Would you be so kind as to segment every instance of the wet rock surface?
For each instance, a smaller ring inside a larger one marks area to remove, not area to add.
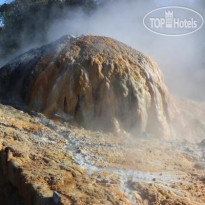
[[[30,51],[20,56],[10,63],[0,69],[0,95],[2,100],[11,101],[43,113],[58,118],[68,121],[74,121],[86,128],[93,129],[119,132],[122,130],[129,132],[148,133],[157,137],[170,138],[170,125],[176,111],[163,80],[162,74],[156,63],[148,57],[124,44],[109,38],[96,36],[82,36],[78,37],[64,36],[63,38],[51,44]]]
[[[195,167],[196,163],[200,163],[204,162],[205,150],[198,145],[200,144],[186,141],[180,142],[169,142],[157,140],[140,139],[129,136],[119,136],[88,131],[57,121],[50,120],[41,114],[34,113],[31,115],[7,106],[0,105],[0,143],[1,151],[5,152],[6,147],[10,147],[10,153],[7,159],[7,164],[12,163],[19,167],[19,176],[23,177],[24,183],[16,181],[16,184],[19,188],[19,194],[27,200],[27,205],[30,199],[26,198],[29,190],[35,190],[36,196],[41,196],[41,199],[46,199],[51,201],[47,204],[52,204],[53,193],[57,192],[61,199],[61,203],[66,205],[71,204],[128,204],[158,204],[201,205],[205,203],[205,171]],[[26,186],[32,185],[32,189]]]
[[[96,36],[82,36],[78,37],[66,36],[55,42],[30,51],[20,56],[0,69],[0,100],[18,108],[0,104],[0,170],[6,182],[0,183],[13,197],[19,203],[36,205],[57,203],[61,204],[86,205],[101,204],[132,205],[140,204],[159,205],[157,204],[200,205],[205,204],[205,142],[205,114],[204,103],[200,103],[176,99],[170,96],[164,83],[162,75],[156,63],[141,53],[113,39]],[[5,204],[11,199],[0,191],[0,204]],[[90,131],[94,129],[99,131]]]

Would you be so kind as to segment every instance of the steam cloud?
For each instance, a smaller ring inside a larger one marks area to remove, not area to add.
[[[143,24],[143,18],[147,13],[156,8],[164,6],[176,5],[191,8],[199,12],[202,16],[205,14],[205,10],[203,0],[191,0],[187,1],[156,0],[152,1],[132,0],[115,0],[111,1],[108,1],[93,12],[88,14],[84,12],[80,7],[69,11],[65,10],[65,15],[63,19],[59,19],[53,22],[49,29],[47,40],[49,42],[55,40],[63,35],[68,34],[78,35],[85,34],[99,35],[111,37],[123,42],[152,57],[158,63],[164,74],[167,85],[172,94],[182,97],[188,97],[197,100],[205,100],[205,95],[202,91],[204,87],[205,71],[205,60],[204,55],[205,47],[204,34],[205,30],[204,27],[200,30],[190,35],[177,37],[169,37],[157,35],[147,30]],[[38,45],[38,41],[26,43],[22,41],[22,50],[25,51],[34,46]],[[39,33],[41,29],[39,25]]]

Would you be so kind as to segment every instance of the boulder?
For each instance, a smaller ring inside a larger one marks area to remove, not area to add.
[[[110,38],[105,37],[88,35],[76,37],[70,36],[65,36],[58,40],[50,44],[29,51],[18,57],[0,69],[0,99],[12,103],[16,103],[52,117],[61,116],[68,121],[74,121],[85,128],[90,129],[109,131],[124,131],[141,134],[146,133],[159,137],[170,138],[170,128],[169,124],[172,120],[175,108],[166,86],[161,72],[157,65],[152,59],[120,42]]]

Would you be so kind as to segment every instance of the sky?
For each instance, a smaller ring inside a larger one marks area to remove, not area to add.
[[[4,3],[8,2],[8,3],[12,1],[13,0],[0,0],[0,5],[4,4]]]
[[[5,0],[0,0],[0,4],[1,6],[4,2],[5,4]],[[1,19],[0,22],[0,27],[4,26],[3,25]]]
[[[5,4],[5,0],[0,0],[0,4],[1,6],[4,2]]]
[[[5,4],[5,0],[0,0],[0,4],[1,6],[4,2]],[[0,27],[4,26],[3,25],[1,19],[0,22]]]
[[[14,0],[0,0],[0,5],[4,4],[5,3],[9,3]],[[4,25],[3,24],[1,20],[0,21],[0,27]]]

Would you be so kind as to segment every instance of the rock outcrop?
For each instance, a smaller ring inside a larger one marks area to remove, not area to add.
[[[180,205],[205,205],[205,167],[203,167],[205,156],[205,149],[201,146],[204,142],[198,143],[192,143],[187,141],[179,142],[173,142],[161,140],[143,140],[129,136],[118,135],[95,132],[77,128],[60,122],[56,123],[52,120],[47,119],[44,115],[34,113],[31,115],[13,108],[13,107],[0,104],[0,204],[3,205],[43,205],[47,204],[74,205],[111,205],[162,204],[171,205],[175,204]],[[60,203],[52,203],[56,197],[56,191],[59,198]]]
[[[72,120],[89,129],[98,129],[110,131],[117,130],[133,131],[139,133],[151,133],[157,136],[170,137],[170,129],[169,124],[173,117],[174,107],[166,87],[163,80],[162,74],[156,63],[148,57],[124,44],[110,38],[95,36],[81,36],[76,38],[71,36],[64,36],[60,40],[40,48],[34,49],[18,57],[14,60],[0,69],[0,96],[1,100],[14,102],[51,116],[57,116],[68,120]]]

